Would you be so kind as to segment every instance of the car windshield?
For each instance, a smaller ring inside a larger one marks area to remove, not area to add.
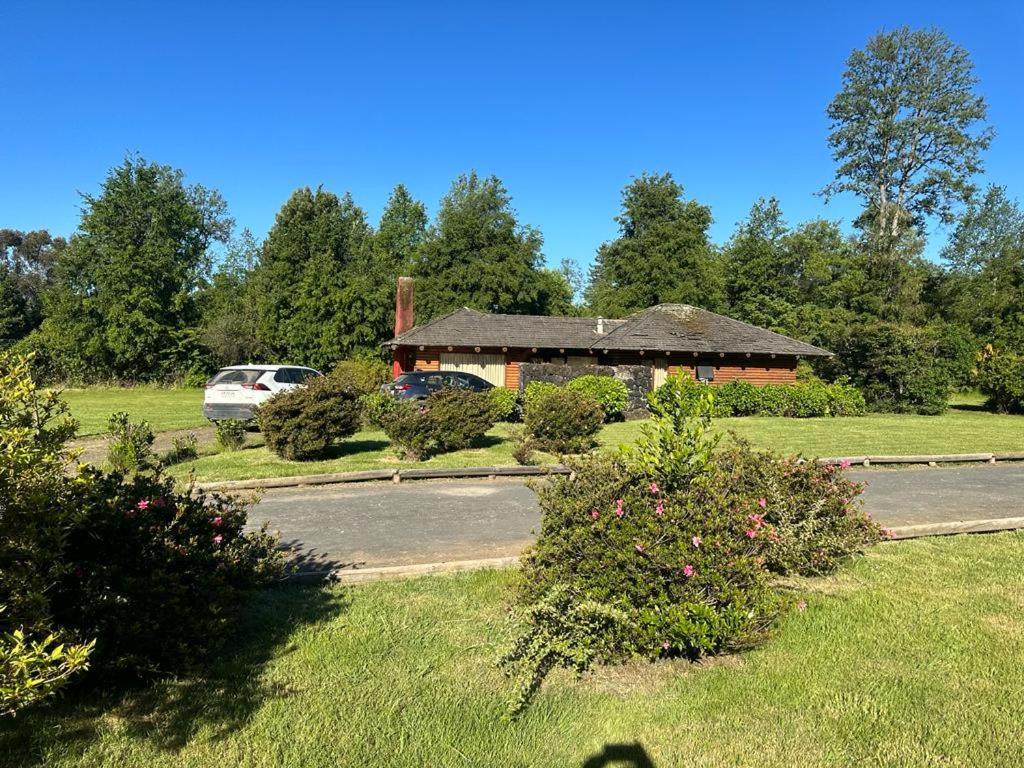
[[[251,369],[229,369],[221,371],[210,380],[209,385],[254,383],[259,379],[263,371]]]

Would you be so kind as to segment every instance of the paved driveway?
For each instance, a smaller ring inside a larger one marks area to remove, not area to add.
[[[532,540],[540,519],[534,493],[518,481],[423,481],[399,484],[377,483],[269,490],[249,516],[254,525],[268,519],[283,541],[297,549],[304,568],[422,563],[516,555]],[[876,469],[850,471],[852,478],[869,483],[863,499],[866,507],[882,525],[891,526],[990,518],[1024,516],[1024,463],[893,470]]]

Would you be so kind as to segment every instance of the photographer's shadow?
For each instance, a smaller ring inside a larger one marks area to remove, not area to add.
[[[654,763],[639,742],[630,744],[606,744],[601,751],[587,758],[582,765],[582,768],[603,768],[607,766],[619,766],[623,768],[655,768]]]

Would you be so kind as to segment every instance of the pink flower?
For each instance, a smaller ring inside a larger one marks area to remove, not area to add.
[[[695,572],[694,568],[691,564],[687,564],[682,569],[684,576],[688,577],[688,578],[693,576]]]
[[[663,502],[659,499],[656,505],[655,513],[660,516],[664,514],[664,507]]]
[[[764,519],[762,515],[756,514],[750,514],[747,519],[754,524],[755,528],[759,528],[763,527],[764,523]]]
[[[798,611],[802,612],[806,610],[807,605],[806,601],[802,600],[797,603],[797,607]]]
[[[136,504],[136,508],[140,510],[145,510],[149,507],[150,503],[148,500],[143,499]]]
[[[668,641],[664,641],[661,646],[663,650],[669,650],[670,646],[670,644]]]
[[[644,548],[641,544],[637,544],[636,543],[635,548],[638,553],[642,553],[644,552]]]
[[[755,530],[753,529],[748,529],[744,532],[746,536],[751,539],[755,538],[757,534]]]
[[[757,504],[762,508],[766,508],[767,503],[766,499],[762,497],[758,499]]]
[[[652,482],[649,487],[651,493],[653,494],[657,494],[659,493],[659,489],[656,483]]]
[[[215,516],[212,522],[214,526],[220,526],[222,523],[222,517],[220,516]]]
[[[213,537],[213,541],[216,545],[220,545],[223,540],[223,536],[219,534],[218,534]]]
[[[844,459],[842,461],[841,459],[840,464],[839,463],[840,468],[844,469],[848,468],[851,464],[850,460]]]
[[[624,514],[623,503],[624,505],[623,499],[619,498],[616,502],[615,514],[618,518],[622,518]]]
[[[591,510],[591,517],[596,520],[599,516],[599,512],[596,508]]]
[[[700,547],[702,543],[702,539],[700,536],[694,535],[691,541],[694,547]]]

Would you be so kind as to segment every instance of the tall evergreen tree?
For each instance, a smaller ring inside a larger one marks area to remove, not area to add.
[[[490,312],[518,314],[545,314],[549,312],[550,281],[542,275],[542,237],[537,230],[519,223],[511,206],[511,198],[501,181],[495,177],[481,178],[473,171],[456,179],[447,195],[443,198],[437,218],[415,260],[414,273],[417,278],[416,321],[421,322],[464,306]]]
[[[622,193],[622,211],[615,219],[619,226],[621,236],[599,248],[586,293],[586,301],[591,311],[604,316],[619,317],[660,303],[673,302],[687,303],[713,310],[721,309],[725,300],[720,266],[707,236],[712,219],[710,209],[693,200],[684,200],[682,187],[667,173],[662,175],[645,174],[625,187]]]
[[[44,301],[46,317],[43,326],[48,345],[72,376],[117,376],[139,380],[182,370],[198,350],[193,342],[198,318],[194,291],[210,265],[209,248],[213,242],[227,240],[232,224],[220,194],[197,185],[185,185],[181,171],[131,156],[108,173],[98,196],[85,195],[80,227],[53,266],[53,284]]]
[[[42,320],[42,295],[49,283],[51,269],[57,257],[66,246],[64,238],[54,238],[45,230],[25,232],[11,229],[0,229],[0,344],[20,339],[39,326]]]
[[[359,290],[360,280],[372,258],[372,231],[363,212],[346,193],[342,198],[321,189],[302,188],[294,192],[279,212],[264,245],[261,261],[253,276],[253,288],[258,316],[257,337],[270,353],[283,361],[323,368],[357,351],[371,348],[379,339],[379,330],[366,315],[373,298]]]

